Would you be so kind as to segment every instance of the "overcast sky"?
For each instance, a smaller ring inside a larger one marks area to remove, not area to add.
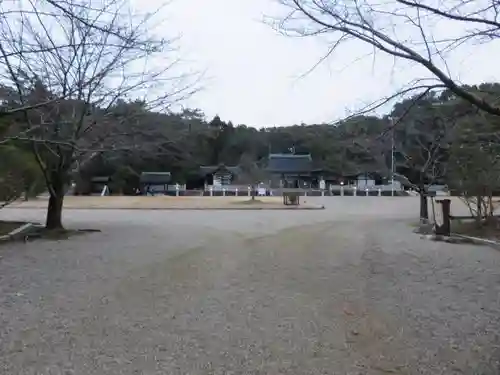
[[[181,33],[183,38],[178,42],[183,59],[191,61],[190,66],[207,72],[202,91],[184,105],[202,109],[209,118],[217,114],[224,120],[256,127],[308,123],[331,122],[372,101],[391,93],[412,79],[422,76],[422,70],[403,63],[393,64],[393,60],[381,53],[361,58],[371,51],[357,43],[345,44],[341,50],[312,72],[303,76],[326,51],[326,45],[321,40],[292,38],[279,35],[269,26],[263,22],[264,15],[277,14],[280,9],[274,0],[175,0],[163,9],[161,17],[164,21],[162,29],[166,34]],[[498,80],[500,73],[495,60],[500,54],[500,49],[489,44],[488,48],[477,46],[465,52],[456,53],[452,60],[447,61],[453,74],[465,83]],[[155,1],[148,0],[148,6],[155,7]],[[134,0],[142,7],[147,1]]]

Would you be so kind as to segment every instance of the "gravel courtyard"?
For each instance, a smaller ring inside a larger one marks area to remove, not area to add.
[[[0,374],[188,374],[192,375],[233,374],[471,374],[500,374],[500,252],[489,248],[427,241],[411,232],[418,206],[417,198],[337,197],[324,199],[325,211],[158,211],[136,210],[66,210],[64,220],[68,227],[101,229],[102,233],[94,233],[59,242],[39,241],[0,247]],[[35,209],[0,209],[0,219],[43,220],[44,211]]]

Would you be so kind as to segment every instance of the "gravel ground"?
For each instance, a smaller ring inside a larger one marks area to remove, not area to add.
[[[42,241],[0,247],[0,374],[303,374],[499,374],[500,253],[489,248],[427,241],[410,232],[415,208],[413,198],[340,199],[328,199],[326,211],[198,211],[194,212],[68,210],[64,218],[69,227],[99,228],[103,231],[58,242]],[[41,219],[42,210],[0,210],[0,219]]]

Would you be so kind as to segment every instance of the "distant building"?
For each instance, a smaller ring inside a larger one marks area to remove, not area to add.
[[[273,186],[277,183],[280,187],[301,188],[311,187],[317,177],[316,178],[313,167],[312,158],[310,154],[270,154],[268,157],[267,167],[265,169],[271,176]]]
[[[353,173],[349,175],[345,175],[345,184],[347,185],[354,186],[360,189],[370,189],[375,187],[375,186],[383,184],[383,179],[379,173],[375,172],[359,172],[357,173]]]
[[[140,176],[141,193],[146,195],[167,194],[169,184],[171,180],[171,172],[143,172]]]
[[[200,173],[203,179],[205,188],[211,186],[215,188],[221,188],[224,186],[232,185],[237,178],[241,171],[240,166],[227,166],[223,164],[220,164],[216,166],[200,166]]]
[[[105,189],[111,182],[111,178],[108,176],[95,176],[88,179],[80,179],[73,183],[69,188],[67,194],[78,195],[101,195]]]
[[[107,189],[109,194],[109,185],[112,179],[108,176],[97,176],[99,177],[95,177],[91,178],[90,190],[90,194],[96,195],[97,194],[101,195]]]

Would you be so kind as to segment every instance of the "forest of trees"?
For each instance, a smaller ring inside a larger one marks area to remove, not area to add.
[[[473,106],[446,91],[438,94],[430,93],[423,97],[411,97],[396,104],[387,116],[353,116],[335,124],[304,124],[284,127],[273,126],[257,129],[241,124],[236,126],[230,121],[223,121],[217,116],[212,119],[206,119],[200,110],[185,110],[180,113],[162,114],[131,109],[127,118],[135,123],[142,134],[133,134],[133,141],[126,134],[121,144],[134,143],[135,147],[116,151],[111,150],[102,152],[80,172],[88,178],[92,176],[114,176],[113,180],[117,182],[128,176],[137,176],[144,170],[170,171],[175,182],[184,183],[199,172],[199,165],[240,165],[250,163],[262,164],[270,153],[287,153],[292,146],[297,153],[311,153],[316,168],[323,169],[328,175],[341,176],[376,171],[387,177],[390,173],[391,144],[394,144],[396,169],[414,184],[451,183],[450,153],[457,154],[456,146],[464,140],[471,141],[471,135],[462,135],[469,127],[488,127],[483,131],[496,138],[496,117],[483,115]],[[500,85],[485,84],[470,90],[500,92]],[[122,103],[123,108],[137,106],[138,103]]]
[[[340,176],[375,171],[389,178],[391,146],[394,146],[396,171],[406,177],[416,190],[424,196],[429,184],[442,183],[459,192],[488,197],[499,187],[500,121],[496,116],[486,114],[448,91],[409,98],[397,103],[388,115],[378,117],[361,115],[348,118],[336,124],[305,124],[284,127],[274,126],[258,129],[244,125],[235,125],[218,117],[208,120],[200,110],[185,110],[179,113],[166,114],[148,110],[143,103],[119,100],[107,109],[106,116],[92,126],[92,130],[82,136],[74,148],[83,154],[74,159],[79,162],[78,168],[67,171],[65,184],[72,180],[88,180],[95,176],[112,176],[112,191],[130,195],[139,185],[139,174],[144,171],[170,171],[175,182],[183,183],[198,174],[200,165],[238,165],[259,164],[271,153],[289,152],[291,146],[298,152],[311,153],[316,168],[324,169],[327,174]],[[22,192],[29,196],[46,189],[43,173],[37,166],[32,141],[13,136],[0,147],[2,159],[11,162],[2,164],[2,173],[14,183],[3,184],[4,199]],[[467,89],[493,96],[500,94],[500,84],[485,84]],[[40,149],[37,156],[52,163],[53,150],[49,147],[50,152]],[[44,136],[44,145],[53,141],[60,154],[66,145],[57,144],[57,139]],[[12,128],[12,116],[3,117],[3,128]],[[61,101],[58,112],[63,110],[65,103]],[[72,109],[75,104],[70,102],[67,109]],[[36,111],[44,112],[46,107]]]
[[[499,190],[500,110],[498,104],[500,85],[496,83],[467,86],[459,84],[434,65],[432,54],[422,55],[379,30],[357,12],[323,12],[307,0],[289,0],[290,6],[305,14],[312,24],[322,25],[323,32],[338,33],[363,41],[384,52],[422,65],[432,73],[438,82],[431,85],[413,85],[409,91],[396,93],[400,99],[385,116],[374,116],[369,109],[334,124],[306,124],[284,127],[274,124],[258,129],[217,117],[208,120],[199,109],[186,109],[180,112],[170,111],[170,106],[191,95],[198,87],[198,76],[175,71],[176,61],[157,63],[173,49],[170,41],[148,35],[148,17],[138,20],[122,17],[126,0],[100,1],[100,7],[89,7],[85,1],[59,2],[47,0],[15,10],[2,10],[0,57],[2,72],[0,84],[0,200],[5,205],[21,196],[28,198],[46,190],[49,195],[46,224],[47,229],[62,228],[61,214],[65,192],[70,181],[88,180],[93,176],[112,176],[112,191],[127,194],[137,186],[141,171],[170,171],[175,182],[183,183],[198,172],[200,165],[228,164],[257,168],[269,153],[287,152],[292,147],[298,152],[310,152],[317,167],[334,176],[373,171],[389,176],[391,148],[394,149],[396,170],[421,196],[421,217],[425,218],[428,186],[434,183],[446,184],[469,201],[478,220],[494,213],[493,193]],[[461,22],[473,22],[479,25],[497,23],[488,20],[490,10],[486,9],[483,22],[463,16]],[[143,69],[143,62],[156,60],[155,68]],[[315,13],[331,15],[332,20],[320,21]],[[448,13],[441,14],[431,7],[428,11],[445,19]],[[410,8],[420,6],[416,3],[398,1]]]

